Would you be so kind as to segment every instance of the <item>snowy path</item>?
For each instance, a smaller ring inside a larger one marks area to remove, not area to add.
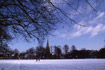
[[[0,60],[0,70],[105,70],[105,59],[70,59],[66,60],[43,60],[36,62],[36,60]]]

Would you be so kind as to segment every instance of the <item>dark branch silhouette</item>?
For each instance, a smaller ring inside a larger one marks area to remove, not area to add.
[[[23,36],[27,41],[31,39],[29,38],[34,39],[34,38],[36,39],[40,42],[42,42],[46,36],[50,34],[51,36],[51,31],[56,29],[56,24],[64,22],[68,24],[69,24],[73,23],[81,26],[85,26],[81,24],[78,24],[78,22],[68,15],[70,14],[66,12],[61,8],[59,7],[51,0],[1,0],[0,3],[0,41],[1,43],[9,41],[15,38],[19,35]],[[72,0],[70,1],[62,0],[63,3],[67,5],[71,8],[70,10],[72,11],[73,10],[81,16],[83,16],[83,14],[78,11],[78,9],[81,5],[82,0]],[[85,0],[86,4],[87,3],[95,12],[96,10],[88,0]],[[69,19],[70,22],[66,22],[62,17],[64,16],[65,18]],[[74,5],[77,7],[75,9]],[[61,5],[63,4],[57,3]],[[75,4],[73,3],[77,3]],[[71,15],[73,15],[72,13]],[[63,16],[61,16],[62,14]]]

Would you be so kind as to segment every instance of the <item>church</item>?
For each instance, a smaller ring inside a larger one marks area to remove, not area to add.
[[[49,59],[51,57],[49,44],[49,40],[47,40],[46,51],[46,58]]]

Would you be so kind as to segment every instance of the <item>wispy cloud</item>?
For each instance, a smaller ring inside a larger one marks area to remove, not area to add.
[[[101,24],[98,24],[97,26],[92,29],[91,33],[91,37],[93,37],[99,34],[99,32],[105,31],[105,25]]]
[[[89,21],[90,24],[99,23],[104,21],[105,17],[105,12],[98,12],[96,17],[94,18],[92,19],[94,20]]]
[[[87,36],[93,37],[99,34],[100,34],[100,33],[105,31],[105,24],[101,23],[101,22],[103,22],[105,18],[104,15],[105,17],[105,12],[99,12],[98,11],[97,16],[90,20],[89,19],[87,23],[85,20],[82,20],[78,23],[81,24],[88,24],[88,26],[84,27],[76,25],[74,25],[74,31],[70,32],[71,31],[62,30],[58,31],[57,34],[59,37],[69,39],[75,37],[79,37],[85,35],[89,35]],[[101,20],[101,21],[100,23],[100,18]],[[88,18],[87,17],[87,19],[88,19]],[[95,24],[94,25],[94,23],[95,23]]]
[[[71,34],[72,37],[77,37],[88,34],[91,36],[89,37],[93,37],[97,35],[101,32],[105,31],[105,25],[101,24],[97,24],[96,26],[91,26],[82,28],[76,31]]]

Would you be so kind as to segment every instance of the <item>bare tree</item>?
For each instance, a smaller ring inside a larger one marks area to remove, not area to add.
[[[37,47],[36,48],[36,59],[40,59],[43,58],[41,59],[45,58],[46,50],[43,46],[39,46]]]
[[[28,60],[29,59],[31,59],[35,58],[35,50],[32,46],[32,48],[30,48],[26,51],[27,55]]]
[[[71,47],[71,51],[73,51],[77,50],[75,46],[76,45],[72,45]]]
[[[64,45],[64,50],[65,54],[67,54],[69,50],[69,46],[68,45]]]
[[[55,58],[61,58],[62,50],[61,52],[60,46],[54,46],[54,48]]]
[[[22,35],[27,41],[30,38],[36,38],[39,42],[39,40],[43,40],[46,35],[50,34],[49,31],[54,29],[54,28],[57,18],[54,13],[54,9],[52,8],[50,7],[52,7],[48,2],[48,0],[46,0],[46,2],[42,0],[1,0],[0,3],[0,39],[1,39],[0,41],[3,41],[3,37],[6,41],[11,38],[16,37],[17,33],[18,35]]]
[[[14,49],[13,54],[14,52],[13,58],[15,59],[19,59],[19,50],[18,49]]]
[[[49,0],[0,0],[0,42],[4,42],[5,40],[5,42],[9,41],[13,38],[14,38],[18,35],[24,36],[23,37],[27,40],[29,40],[31,38],[36,38],[39,42],[43,40],[44,40],[45,37],[49,34],[50,34],[50,31],[55,29],[56,22],[57,23],[61,21],[64,21],[66,24],[66,21],[62,18],[63,16],[68,19],[71,23],[76,23],[74,24],[82,25],[77,23],[79,22],[77,22],[71,17],[68,15],[73,15],[66,12],[53,2],[55,1]],[[83,15],[78,11],[78,7],[79,7],[82,1],[83,0],[61,0],[64,4],[68,5],[71,9],[69,10],[74,10],[76,13],[80,14],[81,17]],[[84,0],[84,5],[88,5],[95,11],[97,10],[92,5],[90,1],[86,0]],[[97,0],[95,0],[94,2],[95,4]]]

